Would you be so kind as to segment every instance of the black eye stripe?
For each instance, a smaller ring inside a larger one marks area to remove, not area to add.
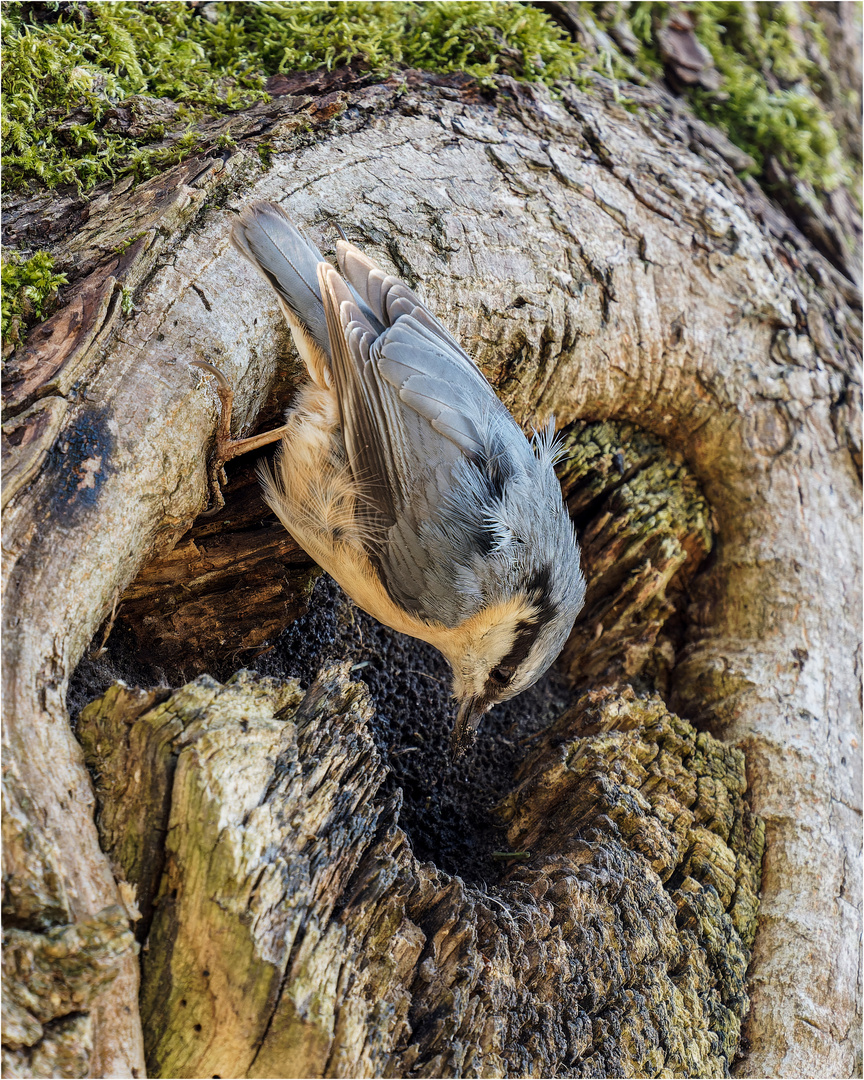
[[[510,684],[520,664],[528,655],[540,631],[542,625],[539,621],[535,622],[522,621],[517,625],[514,643],[509,652],[492,671],[506,677],[500,678],[494,677],[491,671],[486,683],[485,694],[493,698],[498,691]]]
[[[556,613],[556,608],[552,598],[551,577],[550,567],[544,567],[537,571],[529,583],[526,590],[531,601],[537,609],[536,624],[542,625],[552,619]]]
[[[500,662],[498,666],[515,670],[528,655],[541,629],[541,625],[539,621],[520,622],[517,626],[513,645],[508,653]]]
[[[536,613],[531,620],[522,620],[516,626],[513,644],[510,650],[492,670],[501,677],[493,678],[491,671],[484,689],[484,697],[494,699],[501,689],[509,685],[521,664],[529,654],[543,627],[556,615],[556,609],[551,596],[551,572],[547,566],[537,571],[529,582],[526,590],[530,603],[535,607]]]

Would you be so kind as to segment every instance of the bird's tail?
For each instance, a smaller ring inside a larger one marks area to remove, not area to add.
[[[313,380],[321,386],[329,385],[330,347],[323,304],[318,283],[317,265],[325,259],[314,243],[293,224],[281,207],[270,202],[257,202],[245,208],[233,226],[231,239],[235,247],[252,263],[275,290],[300,352]]]

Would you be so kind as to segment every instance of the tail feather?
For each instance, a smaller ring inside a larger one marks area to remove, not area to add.
[[[232,244],[253,264],[276,291],[282,302],[290,325],[295,330],[294,320],[329,361],[331,354],[324,310],[317,278],[317,264],[325,260],[317,246],[298,229],[279,206],[266,202],[258,202],[244,209],[232,230]]]

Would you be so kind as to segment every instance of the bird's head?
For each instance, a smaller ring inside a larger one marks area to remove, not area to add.
[[[451,753],[454,758],[461,756],[474,742],[481,717],[493,706],[515,696],[534,684],[547,670],[561,651],[584,600],[584,581],[579,570],[577,552],[575,572],[559,589],[555,587],[555,567],[546,567],[531,574],[524,589],[505,601],[485,607],[458,627],[446,655],[453,670],[453,691],[458,704],[458,713],[451,740]]]

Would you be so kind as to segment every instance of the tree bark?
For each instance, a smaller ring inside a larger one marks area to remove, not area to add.
[[[195,159],[135,189],[123,184],[86,205],[71,196],[15,205],[6,214],[11,243],[48,245],[75,274],[63,308],[15,353],[8,373],[4,449],[12,464],[4,529],[4,671],[7,918],[31,935],[90,920],[118,901],[135,913],[123,859],[112,866],[96,837],[93,790],[65,713],[67,681],[92,637],[144,564],[171,551],[206,503],[206,455],[216,411],[214,394],[185,364],[195,358],[217,362],[236,386],[240,426],[249,425],[266,397],[287,337],[271,295],[227,244],[231,212],[257,197],[279,200],[328,247],[332,219],[414,286],[476,358],[517,418],[636,423],[683,457],[709,502],[717,534],[711,559],[679,595],[688,599],[680,636],[663,641],[669,707],[745,754],[751,808],[765,821],[762,918],[753,953],[743,1075],[850,1076],[856,1067],[860,909],[860,591],[858,374],[859,293],[724,156],[723,143],[656,89],[627,88],[637,113],[626,112],[604,80],[560,98],[501,79],[493,96],[456,77],[451,84],[411,75],[378,86],[340,89],[314,101],[287,94],[256,114],[239,149],[225,159]],[[706,943],[695,940],[688,1007],[659,1039],[655,1014],[632,1006],[634,993],[662,1003],[662,978],[687,959],[662,943],[620,982],[584,988],[568,1016],[583,1017],[553,1054],[543,1018],[568,996],[561,987],[531,990],[531,975],[570,949],[576,968],[588,961],[572,942],[608,916],[582,905],[578,868],[596,864],[598,844],[582,789],[555,805],[572,828],[562,845],[530,824],[534,788],[554,765],[540,748],[525,763],[509,803],[510,839],[548,862],[517,870],[504,923],[463,884],[416,863],[396,825],[396,805],[374,803],[377,772],[364,780],[366,847],[357,842],[351,880],[333,882],[330,896],[347,904],[339,918],[320,911],[298,954],[290,954],[289,907],[242,947],[265,958],[248,1001],[274,1002],[273,1021],[248,1060],[235,1048],[194,1063],[223,1075],[271,1075],[300,1045],[318,1075],[601,1074],[597,1069],[720,1075],[729,1065],[745,1010],[739,956],[734,989],[715,973]],[[738,890],[755,892],[755,869],[721,875],[729,860],[702,828],[742,861],[758,859],[744,829],[739,775],[720,828],[696,796],[676,799],[695,821],[679,828],[637,780],[629,820],[672,840],[667,862],[648,859],[633,827],[619,843],[616,886],[602,901],[611,920],[640,903],[640,879],[659,907],[656,925],[689,924],[727,926],[747,948],[745,918],[728,913]],[[92,1075],[143,1075],[135,956],[128,940],[112,986],[89,997]],[[180,963],[192,924],[178,892],[177,917],[152,928],[143,989],[151,1065],[166,1075],[196,1075],[176,1048],[182,1005],[163,1013],[165,982],[146,983],[148,965]],[[256,762],[287,752],[301,773],[318,765],[329,798],[337,798],[337,761],[316,736],[290,734],[271,702],[255,733]],[[268,789],[263,763],[255,790],[216,793],[193,768],[178,811],[205,796],[224,808],[237,866],[251,866],[240,829],[251,793]],[[189,889],[202,848],[177,836],[167,844],[168,868]],[[498,1025],[505,984],[531,1013],[519,1038]],[[218,730],[193,737],[172,729],[178,769],[208,738],[224,759]],[[371,928],[352,907],[352,894],[386,898],[387,919]],[[634,730],[658,719],[627,720],[597,758],[609,764]],[[696,1015],[705,1038],[696,1052],[668,1041]],[[236,1031],[219,1009],[196,1022],[230,1043]],[[40,1048],[49,1036],[27,1025],[7,1046]],[[597,679],[628,678],[632,670],[597,660]],[[673,716],[663,738],[702,739]],[[557,748],[586,738],[579,712]],[[364,709],[358,705],[345,723],[362,744]],[[643,1016],[638,1029],[606,1023],[611,1016]],[[711,992],[734,1021],[709,1018]],[[273,151],[269,170],[254,149],[264,137]],[[623,951],[632,960],[642,947],[634,930]],[[518,892],[525,930],[511,927]],[[280,996],[260,979],[289,979]],[[338,958],[347,982],[329,985]],[[240,998],[220,984],[226,1009]],[[373,1049],[363,1032],[388,1033]]]
[[[400,801],[379,795],[386,771],[369,735],[370,704],[365,689],[337,668],[325,672],[307,692],[242,672],[225,687],[205,675],[157,706],[118,685],[82,713],[81,731],[88,760],[98,772],[102,839],[152,918],[143,963],[142,1010],[151,1076],[613,1075],[727,1076],[747,1006],[745,974],[753,937],[764,829],[743,803],[743,755],[668,713],[660,700],[604,689],[586,695],[548,732],[520,769],[517,786],[498,811],[509,824],[510,870],[496,886],[478,888],[417,861],[397,821]],[[534,858],[523,867],[517,852],[529,847]],[[164,846],[164,865],[146,861]]]

